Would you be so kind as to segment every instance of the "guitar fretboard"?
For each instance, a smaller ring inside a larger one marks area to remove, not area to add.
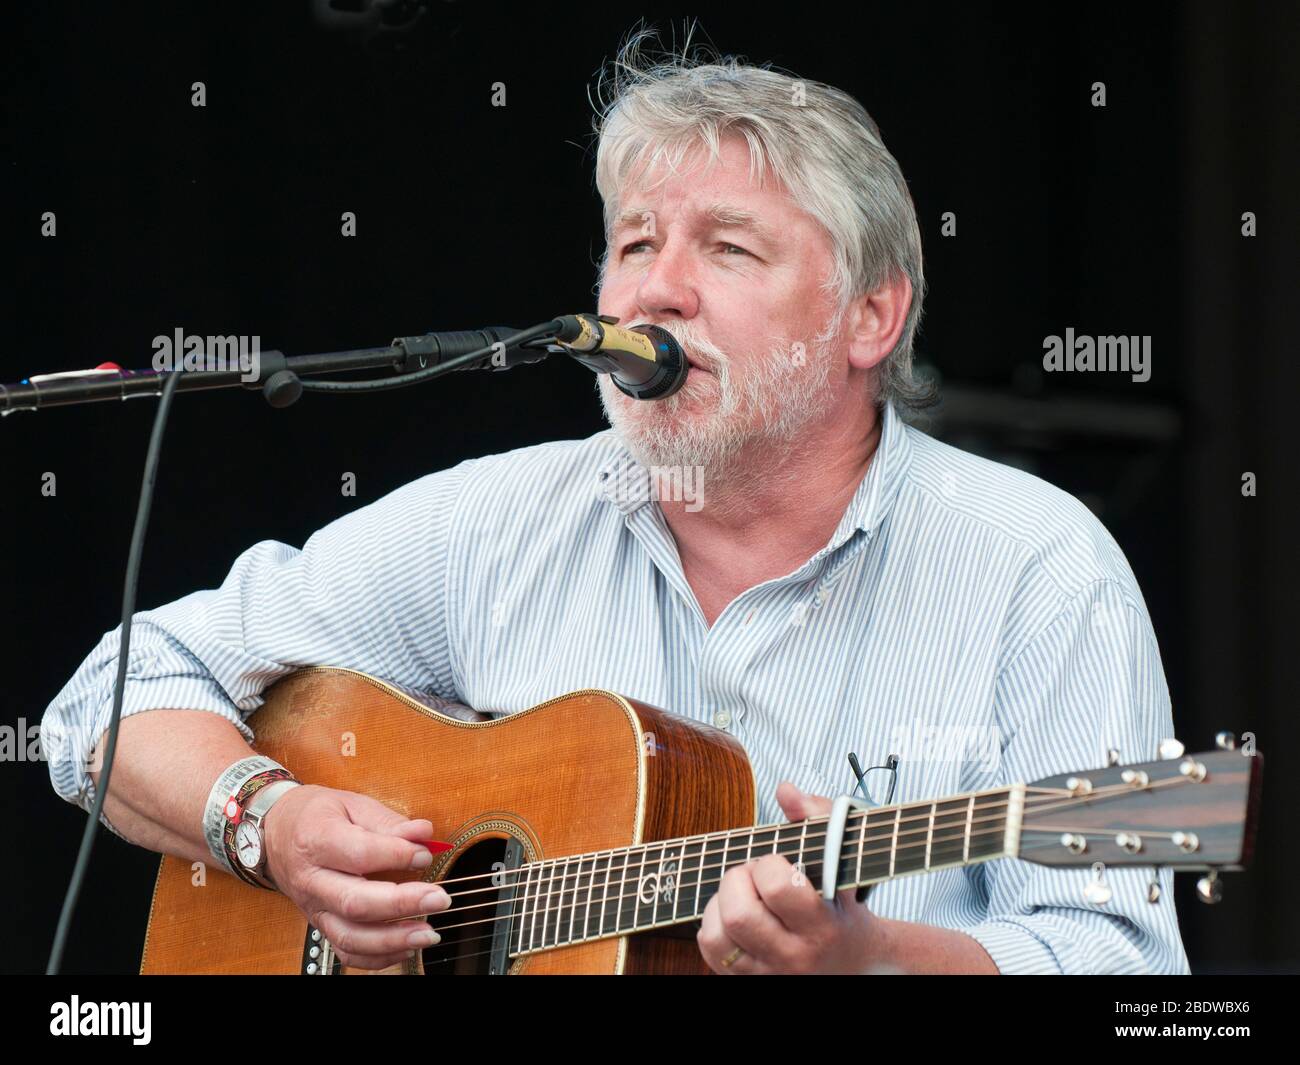
[[[726,871],[769,853],[781,854],[819,891],[821,886],[826,818],[706,834],[526,864],[513,873],[514,893],[510,953],[516,955],[697,920],[715,894]],[[999,858],[1006,854],[1010,788],[933,801],[850,812],[846,822],[836,883],[840,889],[869,885],[901,876]]]

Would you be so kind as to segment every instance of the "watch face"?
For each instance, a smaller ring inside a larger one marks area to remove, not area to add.
[[[261,859],[262,851],[261,837],[253,823],[244,821],[237,826],[235,834],[235,845],[240,862],[245,868],[252,869],[258,865]]]

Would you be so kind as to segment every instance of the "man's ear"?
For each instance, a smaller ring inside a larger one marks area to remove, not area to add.
[[[912,287],[906,275],[901,273],[872,292],[861,295],[851,302],[846,313],[850,365],[856,369],[871,370],[887,357],[897,344],[905,325],[912,298]]]

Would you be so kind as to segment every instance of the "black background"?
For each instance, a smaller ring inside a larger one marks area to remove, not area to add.
[[[1300,970],[1300,916],[1290,897],[1296,861],[1285,840],[1294,721],[1295,529],[1280,512],[1296,483],[1292,409],[1296,388],[1298,24],[1296,5],[1091,5],[1070,13],[1035,7],[871,3],[842,8],[699,8],[699,41],[847,89],[870,110],[909,181],[921,220],[931,292],[917,350],[951,400],[932,432],[1036,472],[1092,504],[1130,558],[1156,626],[1182,740],[1206,748],[1217,730],[1252,731],[1270,763],[1256,864],[1227,878],[1225,902],[1211,910],[1192,901],[1192,877],[1179,877],[1177,905],[1194,971]],[[406,30],[329,29],[302,3],[12,5],[5,13],[4,298],[0,380],[115,361],[145,368],[157,333],[250,334],[291,354],[378,345],[401,333],[535,322],[595,306],[595,264],[602,247],[588,92],[598,68],[641,17],[682,40],[681,12],[408,3],[418,17]],[[314,396],[275,412],[252,392],[179,395],[169,427],[140,587],[141,610],[218,583],[243,548],[268,537],[299,546],[313,530],[411,480],[469,457],[602,429],[592,375],[560,359],[502,374],[462,374],[428,386],[367,397]],[[4,725],[32,724],[120,610],[121,583],[153,400],[18,414],[0,421],[0,489],[9,548],[4,584]],[[53,795],[44,764],[6,763],[5,971],[37,971],[44,963],[85,815]],[[136,966],[157,858],[102,832],[65,964],[69,972],[130,972]],[[1040,372],[1044,335],[1079,332],[1152,336],[1152,379]],[[1038,410],[1082,409],[1083,427],[1027,430],[1025,418],[988,415],[998,397]],[[1242,211],[1258,214],[1258,237],[1240,236]],[[340,236],[341,212],[357,212],[357,237]],[[42,212],[57,213],[57,238],[40,236]],[[1258,496],[1242,498],[1242,472],[1258,475]],[[945,211],[956,212],[957,237],[939,236]],[[1093,82],[1106,83],[1107,107],[1090,106]],[[206,83],[207,107],[190,106],[194,81]],[[505,82],[507,107],[491,107],[492,83]],[[41,495],[43,473],[57,474],[57,495]],[[345,472],[356,474],[356,497],[340,494]]]

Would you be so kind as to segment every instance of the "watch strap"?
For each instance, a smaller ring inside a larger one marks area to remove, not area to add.
[[[253,798],[264,789],[273,784],[293,780],[291,771],[278,766],[257,773],[247,779],[225,805],[223,812],[224,821],[222,835],[223,850],[234,874],[248,883],[270,890],[275,890],[273,883],[265,875],[265,840],[263,836],[262,859],[258,870],[249,870],[238,858],[235,837],[237,828],[243,820]],[[263,835],[259,825],[254,822],[259,835]]]

